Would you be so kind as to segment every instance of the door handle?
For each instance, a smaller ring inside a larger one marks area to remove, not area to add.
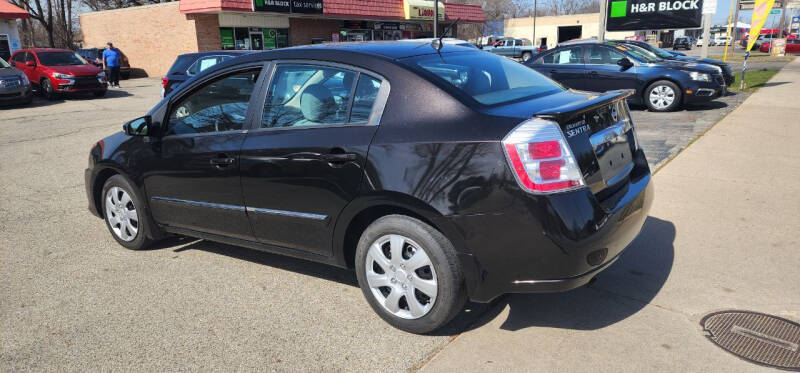
[[[598,75],[598,71],[590,71],[589,74],[594,76]]]
[[[224,154],[221,154],[216,157],[211,159],[210,164],[218,168],[223,168],[231,165],[235,163],[236,159],[232,157],[228,157]]]
[[[357,159],[357,154],[351,153],[330,153],[322,156],[322,159],[330,163],[341,163],[345,162],[354,161]]]

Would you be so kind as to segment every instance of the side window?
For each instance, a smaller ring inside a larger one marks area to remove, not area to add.
[[[36,61],[35,56],[34,57],[33,53],[26,53],[25,60],[26,61]]]
[[[25,57],[26,53],[25,52],[22,52],[15,54],[12,60],[16,62],[21,62],[21,63],[25,61]]]
[[[357,85],[353,102],[353,106],[350,117],[350,122],[356,123],[368,121],[378,94],[381,85],[381,81],[363,74],[361,74]]]
[[[611,49],[597,46],[589,46],[589,64],[616,64],[618,60],[619,60],[625,57],[624,55],[615,51]]]
[[[555,52],[543,57],[544,63],[553,64],[582,64],[583,60],[581,54],[582,50],[581,47],[573,47],[561,50],[555,51]]]
[[[187,69],[187,73],[191,76],[195,75],[221,62],[225,60],[222,56],[207,56],[199,59]]]
[[[323,66],[301,65],[278,65],[275,71],[267,93],[262,124],[263,128],[329,125],[338,125],[347,123],[352,88],[356,73],[351,71]]]
[[[166,135],[203,133],[243,129],[249,101],[259,75],[260,69],[248,70],[250,71],[236,73],[219,78],[207,83],[183,98],[171,107],[169,115],[167,131]]]

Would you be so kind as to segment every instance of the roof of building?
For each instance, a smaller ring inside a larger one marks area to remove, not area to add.
[[[0,19],[16,19],[29,18],[30,16],[28,12],[23,9],[4,0],[0,0]]]
[[[323,16],[338,17],[352,17],[362,19],[384,19],[405,20],[404,0],[323,0]],[[252,0],[180,0],[180,9],[181,13],[197,13],[221,11],[231,11],[252,12]],[[459,4],[443,2],[445,11],[444,18],[448,21],[453,21],[460,18],[461,22],[485,22],[484,10],[478,5]]]

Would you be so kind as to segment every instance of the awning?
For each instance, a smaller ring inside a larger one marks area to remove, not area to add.
[[[445,3],[445,19],[449,21],[454,21],[459,18],[463,23],[471,22],[481,23],[486,22],[484,11],[481,7],[482,6],[452,3]],[[501,26],[502,28],[502,21]]]
[[[29,18],[30,16],[28,12],[23,9],[16,6],[10,3],[5,0],[0,0],[0,19],[16,19]]]

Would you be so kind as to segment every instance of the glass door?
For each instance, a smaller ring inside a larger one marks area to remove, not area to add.
[[[264,43],[263,34],[261,31],[257,32],[252,32],[251,30],[250,37],[251,42],[250,45],[252,50],[263,50],[264,48]]]

